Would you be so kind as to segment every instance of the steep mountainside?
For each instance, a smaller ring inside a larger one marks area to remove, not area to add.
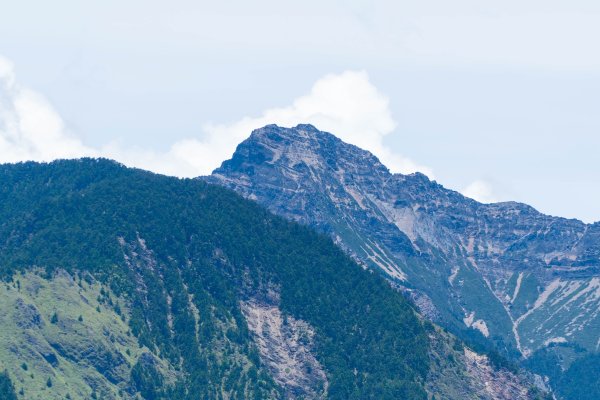
[[[547,216],[526,205],[512,202],[491,204],[482,204],[447,189],[418,173],[409,175],[393,174],[371,154],[309,125],[300,125],[291,129],[270,125],[253,132],[249,139],[240,144],[231,160],[225,161],[207,180],[227,187],[266,206],[272,212],[313,227],[328,234],[358,262],[379,270],[409,293],[424,314],[455,332],[474,341],[494,343],[495,347],[508,356],[528,358],[534,369],[551,355],[557,357],[559,370],[568,369],[573,361],[586,354],[597,352],[600,344],[600,223],[587,225],[579,221]]]
[[[0,274],[5,281],[0,285],[0,370],[0,393],[25,399],[261,399],[276,398],[381,399],[471,398],[490,399],[535,398],[537,394],[508,370],[497,370],[486,357],[477,356],[450,336],[418,318],[410,304],[380,276],[360,267],[323,236],[271,214],[230,191],[196,180],[179,180],[124,167],[108,160],[87,159],[46,164],[28,163],[0,166]]]

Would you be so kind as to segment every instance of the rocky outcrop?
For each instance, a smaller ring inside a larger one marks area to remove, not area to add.
[[[282,314],[278,307],[251,300],[242,303],[241,308],[258,347],[262,360],[268,367],[276,383],[285,390],[285,398],[308,398],[312,399],[325,398],[327,390],[327,379],[323,368],[314,356],[314,330],[306,322]]]
[[[493,365],[488,356],[476,353],[464,345],[454,337],[440,329],[435,329],[429,334],[431,366],[427,381],[427,389],[435,398],[463,400],[514,400],[518,399],[527,400],[538,400],[543,398],[547,389],[543,383],[536,382],[535,377],[528,374]]]
[[[407,175],[393,174],[372,154],[308,125],[286,128],[270,125],[253,132],[249,138],[240,144],[232,157],[205,179],[232,189],[246,197],[255,200],[277,214],[313,227],[327,234],[354,258],[367,267],[382,270],[392,282],[413,298],[424,314],[455,332],[492,341],[501,352],[511,357],[529,357],[536,351],[558,341],[590,351],[597,351],[600,334],[600,289],[600,223],[588,225],[578,221],[544,215],[527,205],[513,202],[482,204],[444,187],[420,173]]]
[[[34,305],[30,304],[26,304],[22,298],[18,298],[15,303],[16,312],[14,314],[15,322],[18,327],[22,329],[26,329],[41,328],[44,326],[44,322],[38,310]]]
[[[509,399],[524,399],[528,398],[529,388],[524,386],[517,380],[513,374],[506,370],[493,368],[491,365],[487,356],[478,354],[465,347],[464,352],[464,359],[468,374],[472,377],[472,381],[476,383],[474,395],[478,398],[483,398],[496,400]]]

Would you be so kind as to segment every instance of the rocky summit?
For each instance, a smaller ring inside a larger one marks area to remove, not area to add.
[[[274,213],[315,228],[331,236],[338,245],[365,267],[380,271],[417,304],[422,314],[471,342],[490,345],[510,359],[521,361],[533,370],[551,378],[557,387],[564,376],[598,352],[600,341],[600,223],[586,224],[581,221],[544,215],[528,205],[514,202],[482,204],[444,187],[421,173],[407,175],[392,173],[372,154],[310,125],[299,125],[291,129],[269,125],[253,131],[249,138],[240,144],[230,160],[226,161],[205,180],[230,188],[261,204]],[[591,371],[592,381],[597,383],[599,371]]]

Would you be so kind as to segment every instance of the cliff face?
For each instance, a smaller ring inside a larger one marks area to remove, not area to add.
[[[559,355],[565,369],[581,353],[598,351],[600,335],[600,225],[544,215],[527,205],[513,202],[482,204],[447,189],[419,173],[409,175],[393,174],[373,155],[309,125],[286,128],[270,125],[253,132],[250,138],[240,144],[232,158],[204,179],[232,189],[246,197],[255,200],[273,212],[325,232],[360,263],[379,270],[411,296],[424,314],[440,324],[478,340],[484,337],[509,356],[531,358],[537,351],[550,348]]]

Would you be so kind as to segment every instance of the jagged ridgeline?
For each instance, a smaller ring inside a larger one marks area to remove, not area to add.
[[[482,204],[446,188],[419,173],[405,175],[391,172],[372,154],[310,125],[302,124],[291,128],[269,125],[253,131],[249,138],[239,144],[231,159],[226,161],[205,180],[222,185],[260,203],[273,213],[312,227],[328,235],[358,262],[384,274],[411,298],[424,316],[462,338],[478,350],[493,348],[507,358],[519,362],[539,374],[548,376],[558,398],[567,400],[600,399],[600,368],[589,368],[600,356],[600,223],[586,224],[580,221],[544,215],[528,205],[513,202]],[[493,359],[502,364],[497,354],[492,354]]]
[[[228,190],[199,181],[171,178],[124,167],[108,160],[84,159],[46,164],[28,163],[0,166],[0,270],[4,281],[1,291],[0,370],[8,370],[0,381],[1,389],[28,399],[88,398],[201,399],[256,399],[298,397],[342,399],[425,399],[424,381],[428,372],[428,327],[418,320],[409,304],[379,276],[358,266],[325,237],[273,215]],[[278,335],[289,345],[272,349],[279,371],[260,359],[260,346],[276,346]]]

